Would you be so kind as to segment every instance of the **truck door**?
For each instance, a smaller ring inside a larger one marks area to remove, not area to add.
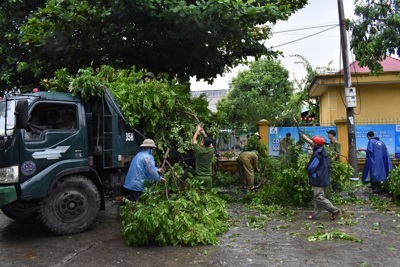
[[[29,195],[41,195],[46,193],[53,177],[62,171],[69,168],[73,168],[77,166],[82,166],[84,160],[87,156],[84,151],[87,151],[87,143],[84,130],[79,128],[79,123],[80,119],[77,103],[65,103],[40,101],[32,108],[29,116],[28,125],[26,130],[22,130],[23,146],[21,146],[21,189],[23,197],[29,197]],[[27,187],[31,180],[36,182]]]

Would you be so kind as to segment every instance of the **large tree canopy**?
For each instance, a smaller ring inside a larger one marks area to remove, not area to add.
[[[379,62],[386,58],[387,54],[395,54],[400,55],[400,0],[356,0],[355,3],[356,4],[355,13],[358,17],[358,19],[352,22],[350,26],[352,33],[351,46],[360,66],[368,66],[372,72],[377,72],[383,69],[382,68]]]
[[[293,93],[293,86],[289,79],[289,72],[281,65],[280,61],[273,60],[261,59],[250,64],[249,69],[239,73],[231,82],[232,88],[227,97],[218,103],[217,107],[219,113],[225,114],[231,127],[238,128],[246,128],[249,130],[253,130],[257,129],[257,124],[259,120],[266,119],[273,124],[280,124],[286,109],[288,103]]]
[[[0,45],[0,55],[6,59],[0,62],[0,85],[9,87],[16,85],[33,85],[42,77],[51,77],[55,70],[65,67],[74,74],[78,69],[90,66],[96,67],[106,64],[121,68],[129,68],[133,65],[159,73],[165,73],[186,79],[190,76],[195,76],[209,80],[224,72],[228,68],[233,67],[250,56],[257,58],[263,55],[275,55],[261,43],[269,37],[271,26],[279,20],[287,20],[289,16],[306,5],[308,0],[159,0],[122,0],[116,1],[94,0],[39,0],[35,1],[5,0],[0,4],[0,34],[2,41]]]

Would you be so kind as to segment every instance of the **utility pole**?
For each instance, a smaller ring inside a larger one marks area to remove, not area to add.
[[[349,164],[353,167],[354,171],[352,175],[351,180],[355,181],[359,180],[358,176],[357,155],[356,147],[355,122],[354,116],[355,96],[355,88],[351,88],[351,75],[348,58],[348,45],[346,33],[344,9],[342,0],[338,0],[339,21],[340,25],[341,46],[343,65],[344,85],[345,89],[346,101],[346,112],[348,135],[348,143],[349,151],[348,158]]]

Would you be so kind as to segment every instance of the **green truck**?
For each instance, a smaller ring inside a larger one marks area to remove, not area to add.
[[[5,215],[15,220],[29,220],[38,216],[49,230],[60,235],[74,234],[87,230],[95,220],[100,211],[105,209],[105,190],[120,187],[133,156],[140,150],[139,146],[143,139],[139,132],[125,124],[125,118],[108,89],[104,89],[104,95],[100,97],[93,97],[88,101],[82,101],[82,99],[67,92],[40,92],[6,96],[0,102],[0,208]]]

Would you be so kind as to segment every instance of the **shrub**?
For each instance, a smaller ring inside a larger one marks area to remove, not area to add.
[[[307,203],[312,200],[312,193],[311,188],[308,183],[308,176],[305,170],[305,167],[309,159],[309,155],[300,152],[296,158],[295,165],[288,161],[277,159],[269,159],[267,170],[270,174],[271,177],[263,188],[256,196],[264,200],[264,204],[273,204],[286,205],[303,206]]]
[[[351,187],[355,183],[351,182],[350,177],[351,177],[353,172],[353,168],[350,164],[341,162],[339,161],[331,161],[330,176],[331,182],[331,186],[334,192],[335,191],[347,191],[352,188]]]
[[[266,169],[265,173],[268,177],[268,182],[261,191],[254,196],[263,200],[265,204],[272,205],[270,204],[286,205],[303,206],[310,202],[313,197],[312,188],[309,184],[309,179],[305,168],[310,158],[309,154],[303,152],[301,145],[296,145],[291,148],[290,157],[276,158],[268,157],[266,161]],[[352,186],[350,179],[353,169],[349,164],[340,162],[331,162],[331,182],[333,190],[347,190]]]
[[[399,166],[395,166],[389,173],[387,183],[387,188],[389,192],[393,194],[393,199],[394,201],[398,201],[398,197],[400,196],[400,170]]]

